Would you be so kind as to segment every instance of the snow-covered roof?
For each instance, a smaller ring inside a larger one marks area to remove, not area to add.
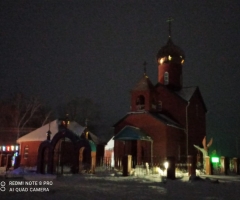
[[[59,121],[57,120],[55,120],[51,122],[21,137],[17,140],[17,143],[19,143],[27,141],[45,141],[47,138],[46,133],[50,130],[52,134],[51,133],[51,137],[52,139],[55,135],[55,134],[59,132]],[[68,128],[70,130],[76,134],[76,135],[80,136],[83,132],[85,128],[86,127],[83,127],[76,122],[73,121],[69,123]]]
[[[108,142],[105,147],[105,150],[112,150],[114,147],[114,139],[113,141],[114,135]]]

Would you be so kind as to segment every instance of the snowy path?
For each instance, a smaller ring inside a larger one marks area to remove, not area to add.
[[[64,199],[70,200],[71,199],[104,200],[131,199],[166,199],[177,200],[184,199],[204,200],[240,200],[240,176],[236,177],[220,177],[223,179],[218,184],[208,180],[188,181],[188,177],[184,177],[183,179],[175,180],[168,180],[165,182],[160,182],[160,179],[158,175],[153,175],[137,177],[132,177],[112,176],[106,173],[105,174],[61,176],[53,180],[53,185],[48,186],[50,192],[9,192],[9,181],[12,181],[13,179],[0,179],[0,181],[6,181],[6,192],[0,192],[0,199],[43,199],[55,199],[59,200]],[[16,187],[27,187],[25,186],[13,186]],[[24,179],[14,179],[19,181]],[[218,177],[209,177],[213,179]]]

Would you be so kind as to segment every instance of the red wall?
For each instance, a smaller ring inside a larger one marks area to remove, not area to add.
[[[189,145],[189,155],[196,155],[197,153],[197,151],[193,144],[200,146],[202,146],[202,141],[204,137],[205,135],[206,137],[206,121],[205,108],[201,100],[201,99],[200,95],[198,91],[196,91],[191,99],[188,109],[188,125]]]
[[[28,142],[22,142],[20,145],[20,149],[21,161],[20,165],[26,166],[29,167],[37,166],[37,159],[38,153],[38,149],[40,145],[40,143],[43,141],[30,141]],[[27,158],[24,158],[24,151],[25,147],[28,147],[28,154]]]
[[[182,153],[185,153],[185,143],[184,132],[181,130],[176,128],[170,127],[166,125],[151,115],[147,113],[135,113],[128,116],[122,121],[118,123],[115,129],[115,134],[117,134],[121,129],[127,125],[138,127],[149,135],[153,140],[153,157],[155,157],[154,163],[169,156],[173,156],[178,157],[178,146],[180,146]],[[124,149],[125,149],[125,153],[129,153],[129,149],[132,147],[125,148],[124,145],[123,141],[115,141],[115,157],[120,157],[124,155]],[[151,157],[151,142],[148,142],[148,147],[145,141],[138,141],[138,145],[137,149],[138,153],[138,157],[141,157],[141,146],[147,147],[144,154]],[[130,145],[130,142],[127,143]]]
[[[169,117],[184,127],[185,127],[186,123],[186,110],[187,102],[182,99],[179,97],[174,93],[168,90],[166,87],[159,85],[157,89],[157,97],[158,101],[162,101],[162,113]]]

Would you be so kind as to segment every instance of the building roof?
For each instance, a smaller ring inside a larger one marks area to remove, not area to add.
[[[147,75],[144,73],[143,77],[139,80],[132,90],[133,91],[141,91],[150,90],[154,88],[154,86]]]
[[[193,95],[195,91],[196,91],[198,87],[194,86],[195,87],[184,87],[180,90],[179,91],[175,91],[175,93],[183,99],[187,101],[189,101]]]
[[[200,97],[201,102],[202,101],[205,111],[207,112],[207,108],[202,97],[201,93],[199,89],[199,87],[195,86],[191,86],[193,87],[185,87],[178,91],[175,91],[175,95],[176,94],[184,100],[186,101],[190,101],[195,92],[199,92],[198,93]]]
[[[137,127],[131,126],[126,126],[112,139],[115,140],[141,140],[152,141],[151,137],[149,136],[143,131]]]
[[[159,120],[165,124],[169,126],[177,128],[182,129],[183,127],[172,119],[163,114],[157,113],[150,113],[151,115]]]
[[[47,138],[46,133],[50,130],[52,134],[51,133],[51,137],[52,139],[55,135],[55,134],[59,132],[59,120],[55,120],[51,122],[21,137],[17,140],[17,143],[19,143],[27,141],[45,141]],[[69,123],[68,128],[70,130],[78,136],[80,136],[83,132],[85,128],[86,127],[83,127],[76,122],[75,123],[74,121]]]
[[[144,114],[151,115],[151,116],[165,124],[165,125],[177,128],[182,129],[181,125],[176,122],[172,119],[171,119],[165,115],[163,114],[152,112],[142,111],[144,112],[130,112],[126,114],[128,115],[126,115],[115,124],[112,126],[116,127],[116,126],[130,115]]]
[[[184,59],[185,57],[185,55],[182,49],[174,44],[172,41],[171,37],[169,37],[169,38],[166,45],[162,47],[161,48],[158,52],[157,55],[157,59],[162,57],[166,57],[170,55],[170,56],[175,57],[180,57]]]

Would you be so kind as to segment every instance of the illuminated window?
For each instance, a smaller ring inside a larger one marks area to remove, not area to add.
[[[10,151],[10,146],[7,146],[7,151]]]
[[[15,150],[18,151],[18,146],[15,146]]]
[[[29,152],[29,148],[30,147],[26,146],[24,148],[24,159],[27,159],[28,157]]]
[[[4,147],[3,145],[2,150],[5,151],[6,149],[5,145]]]
[[[169,83],[169,74],[170,73],[166,72],[164,74],[164,85],[168,85]]]
[[[11,151],[14,151],[14,146],[12,144],[11,149]]]

